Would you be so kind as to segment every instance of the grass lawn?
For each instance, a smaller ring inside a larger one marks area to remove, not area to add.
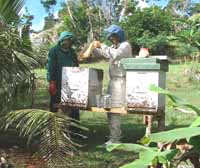
[[[85,111],[81,111],[81,121],[83,125],[87,127],[90,131],[86,133],[88,138],[80,141],[83,146],[77,154],[78,157],[73,157],[73,162],[71,167],[78,168],[116,168],[123,164],[134,160],[138,156],[132,153],[126,153],[117,151],[110,153],[105,151],[107,150],[97,147],[104,143],[109,133],[107,122],[107,118],[105,113],[97,113]],[[190,64],[183,64],[179,65],[169,65],[169,71],[167,74],[167,78],[166,82],[167,86],[167,89],[171,91],[176,95],[196,105],[200,106],[200,88],[199,84],[193,83],[188,81],[188,77],[184,75],[184,71],[192,65]],[[122,142],[128,142],[135,143],[144,135],[145,131],[145,127],[142,122],[143,119],[141,115],[134,115],[130,115],[122,116],[122,129],[123,135]],[[189,125],[193,121],[195,117],[194,115],[182,113],[175,110],[171,107],[169,99],[166,102],[166,128],[169,129],[176,127],[181,127]],[[49,100],[48,91],[47,92],[48,85],[45,79],[46,75],[46,71],[43,69],[37,69],[35,71],[37,75],[37,88],[35,100],[35,108],[48,109]],[[104,70],[104,81],[103,86],[105,90],[108,83],[108,63],[104,61],[99,61],[101,62],[90,64],[82,64],[81,67],[90,67],[102,69]],[[156,130],[155,124],[153,131],[157,131]],[[25,101],[24,104],[28,104]]]

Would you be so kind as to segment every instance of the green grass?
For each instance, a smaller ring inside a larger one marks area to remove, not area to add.
[[[167,73],[166,88],[177,96],[183,99],[192,104],[200,107],[200,87],[199,83],[195,82],[191,82],[189,79],[189,76],[185,74],[186,71],[192,67],[192,63],[185,63],[187,64],[170,65],[169,68],[169,72]],[[193,121],[195,117],[194,115],[182,113],[174,110],[170,105],[170,101],[167,100],[166,105],[167,105],[166,114],[166,119],[167,125],[175,126],[179,126],[188,125]],[[198,70],[200,71],[200,64],[194,64],[198,66]]]
[[[76,156],[72,157],[73,162],[71,167],[92,168],[116,168],[123,164],[131,161],[135,159],[137,155],[130,153],[126,153],[117,151],[112,153],[106,152],[106,150],[98,147],[100,145],[104,143],[106,139],[105,137],[109,135],[106,113],[97,113],[85,111],[81,111],[81,123],[89,129],[89,131],[85,133],[88,137],[87,139],[79,140],[83,146],[77,154]],[[188,81],[188,77],[184,75],[184,70],[192,66],[189,64],[184,64],[182,65],[169,65],[169,71],[167,74],[166,86],[168,90],[173,92],[176,95],[196,105],[200,106],[200,85]],[[144,135],[145,131],[145,127],[142,123],[143,119],[141,115],[136,115],[131,114],[122,116],[122,129],[123,135],[122,142],[126,142],[135,143]],[[189,125],[193,121],[195,117],[194,115],[182,113],[174,110],[170,105],[170,101],[168,99],[166,105],[166,120],[167,130],[176,127],[181,127]],[[48,85],[46,81],[46,71],[42,69],[35,70],[38,79],[37,82],[36,101],[35,107],[43,109],[47,109],[49,104]],[[104,81],[103,85],[104,91],[108,84],[108,63],[104,61],[99,61],[101,62],[90,64],[82,64],[81,67],[86,67],[102,69],[104,70]],[[153,131],[156,131],[156,126],[154,123],[154,127]]]
[[[92,68],[103,69],[104,73],[103,86],[103,90],[106,90],[108,84],[109,76],[108,77],[109,69],[108,62],[107,62],[103,60],[104,61],[95,62],[97,63],[87,64],[82,64],[79,66],[83,67]]]
[[[200,94],[200,86],[198,82],[189,82],[189,75],[188,77],[185,73],[185,71],[192,67],[192,64],[190,63],[186,64],[178,65],[170,65],[169,71],[167,74],[167,80],[166,85],[167,83],[167,89],[173,92],[178,96],[196,105],[200,106],[200,100],[199,102]],[[198,70],[200,73],[200,64],[196,64],[198,65]]]

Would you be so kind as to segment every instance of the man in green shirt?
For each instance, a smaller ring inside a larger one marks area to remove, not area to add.
[[[49,50],[47,68],[47,79],[49,83],[49,92],[51,97],[50,100],[50,111],[55,112],[59,111],[58,110],[58,109],[55,105],[60,103],[61,99],[61,87],[62,71],[62,67],[72,67],[79,66],[78,62],[77,55],[72,47],[72,45],[74,40],[74,36],[71,32],[63,31],[60,36],[57,44]],[[78,109],[69,109],[69,116],[74,119],[79,120],[80,118]]]

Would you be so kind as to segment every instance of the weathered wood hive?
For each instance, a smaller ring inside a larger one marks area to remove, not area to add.
[[[153,58],[127,58],[122,60],[121,63],[123,67],[126,71],[126,105],[127,111],[142,113],[142,112],[149,113],[156,113],[159,111],[164,111],[165,109],[165,95],[160,94],[150,91],[149,89],[151,84],[158,86],[162,88],[165,88],[166,78],[166,73],[168,70],[168,64],[167,57],[165,56],[159,56],[161,57]]]
[[[150,85],[155,85],[165,89],[166,77],[166,73],[168,70],[168,61],[166,56],[161,56],[154,58],[126,58],[121,60],[121,64],[126,72],[126,78],[124,78],[125,81],[123,86],[119,86],[125,90],[125,94],[121,95],[125,102],[124,107],[121,107],[126,111],[122,111],[123,114],[129,112],[145,114],[155,114],[158,112],[163,112],[165,109],[165,96],[149,90]],[[108,112],[109,110],[111,102],[109,95],[102,96],[103,71],[98,69],[91,68],[71,67],[64,67],[62,73],[62,80],[61,101],[61,105],[72,107],[76,107],[84,109],[89,109],[92,107],[96,107],[100,109],[98,110],[105,108]]]
[[[62,74],[61,104],[62,105],[72,107],[84,108],[93,107],[97,106],[97,95],[101,95],[102,90],[103,72],[102,70],[92,68],[72,67],[63,67]]]

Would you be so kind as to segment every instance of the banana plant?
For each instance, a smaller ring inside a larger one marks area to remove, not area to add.
[[[174,149],[172,149],[164,151],[160,151],[158,148],[154,147],[150,147],[137,144],[130,144],[126,143],[124,144],[111,144],[107,146],[107,149],[109,152],[114,150],[115,149],[132,152],[130,151],[132,151],[135,153],[139,153],[139,158],[132,162],[121,167],[119,168],[145,168],[150,165],[154,166],[154,167],[158,165],[158,161],[159,163],[163,163],[167,168],[169,165],[168,160],[170,160],[177,154],[178,150]]]
[[[200,49],[200,37],[199,39],[200,31],[200,14],[196,14],[194,15],[188,19],[187,20],[183,19],[176,19],[174,22],[175,25],[180,25],[178,26],[180,30],[177,31],[174,38],[171,39],[174,40],[178,40],[186,44],[190,44],[192,47],[196,47],[199,51]]]
[[[195,120],[189,127],[181,128],[177,128],[170,130],[157,133],[150,134],[149,136],[144,136],[140,141],[141,144],[112,144],[107,146],[107,151],[112,151],[116,149],[120,150],[131,151],[135,152],[139,154],[139,158],[131,163],[125,165],[120,168],[145,168],[148,166],[152,166],[152,168],[157,168],[162,165],[165,168],[177,167],[181,161],[189,159],[195,168],[199,168],[200,164],[199,160],[200,156],[200,143],[199,145],[200,139],[200,124],[200,108],[185,101],[168,91],[158,87],[154,85],[150,85],[150,90],[156,92],[160,94],[164,94],[169,97],[172,102],[177,106],[180,106],[185,108],[189,108],[195,112],[196,112],[197,116]],[[151,146],[156,143],[158,148]],[[176,163],[176,165],[173,164]]]

